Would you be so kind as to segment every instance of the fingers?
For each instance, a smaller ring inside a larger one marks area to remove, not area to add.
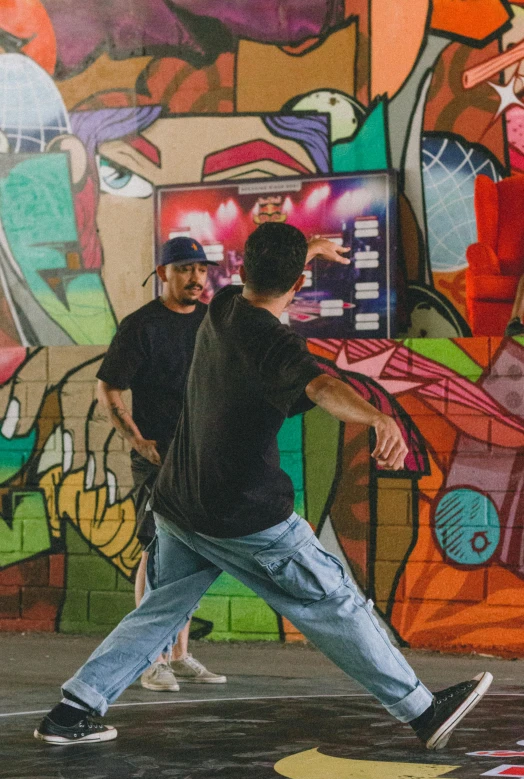
[[[392,418],[385,418],[387,419],[375,427],[377,439],[375,447],[371,455],[380,467],[390,470],[400,470],[404,468],[405,460],[409,450],[405,443],[400,430],[395,422]]]
[[[348,257],[342,256],[349,252],[350,248],[341,246],[334,242],[327,239],[315,238],[309,243],[309,254],[311,260],[315,255],[323,259],[343,264],[348,264],[352,261]]]
[[[154,444],[151,448],[150,455],[150,459],[153,464],[160,466],[161,464],[161,459],[159,454]]]

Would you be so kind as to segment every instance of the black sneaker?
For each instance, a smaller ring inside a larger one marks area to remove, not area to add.
[[[474,708],[488,690],[493,680],[492,673],[485,672],[480,674],[470,681],[459,684],[435,693],[433,702],[434,710],[433,716],[427,725],[415,730],[416,734],[429,750],[438,750],[445,747],[453,731],[466,714]]]
[[[40,725],[34,732],[34,737],[48,743],[55,744],[86,743],[109,741],[117,738],[117,730],[111,726],[107,726],[94,722],[90,717],[86,716],[73,726],[66,727],[58,725],[47,716],[42,721]]]
[[[524,325],[519,317],[515,317],[509,322],[505,330],[505,336],[510,337],[524,335]]]

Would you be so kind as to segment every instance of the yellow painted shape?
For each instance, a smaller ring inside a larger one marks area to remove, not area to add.
[[[454,770],[459,766],[445,765],[437,765],[421,763],[405,763],[356,760],[333,757],[319,753],[317,748],[283,758],[274,766],[274,770],[279,774],[290,779],[437,779]]]

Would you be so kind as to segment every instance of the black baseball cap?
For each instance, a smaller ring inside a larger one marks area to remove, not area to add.
[[[160,261],[157,266],[163,266],[171,264],[176,265],[184,265],[192,263],[203,263],[213,265],[218,265],[217,261],[209,260],[206,255],[203,246],[193,238],[183,236],[170,239],[163,244],[162,248]],[[149,279],[156,271],[155,268],[144,281],[142,285],[143,287]]]

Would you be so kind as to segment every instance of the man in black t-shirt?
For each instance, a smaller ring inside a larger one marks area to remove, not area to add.
[[[151,497],[157,531],[149,571],[153,587],[138,609],[129,614],[62,688],[65,698],[43,721],[34,736],[50,743],[112,740],[117,730],[89,719],[89,711],[104,715],[110,703],[132,682],[172,631],[183,622],[222,570],[228,572],[260,595],[345,672],[363,685],[398,720],[409,723],[428,750],[444,747],[454,728],[485,694],[493,678],[487,672],[432,696],[391,642],[340,561],[322,547],[308,523],[293,511],[293,486],[279,464],[277,434],[285,418],[317,404],[345,424],[364,424],[375,430],[373,457],[381,468],[402,471],[408,449],[394,420],[369,404],[348,385],[322,372],[301,338],[278,320],[302,285],[304,265],[311,253],[334,251],[322,241],[308,245],[301,231],[287,224],[267,222],[248,238],[244,259],[244,288],[226,288],[215,295],[200,329],[184,397],[181,418]],[[132,652],[126,646],[126,638],[133,634]]]
[[[152,488],[173,437],[181,411],[183,394],[193,354],[198,329],[208,308],[199,301],[206,283],[208,264],[217,264],[207,259],[203,248],[198,242],[186,237],[177,237],[166,242],[156,272],[162,283],[162,295],[122,320],[97,374],[99,403],[106,409],[115,428],[130,443],[138,537],[145,551],[155,536],[153,513],[146,508]],[[202,683],[224,683],[227,677],[212,673],[188,653],[189,620],[172,648],[168,646],[166,656],[161,656],[142,674],[141,683],[146,689],[177,691],[179,687],[177,679]],[[144,594],[148,553],[143,551],[135,582],[136,606],[140,603]],[[132,392],[132,412],[127,411],[121,393],[128,389]]]

